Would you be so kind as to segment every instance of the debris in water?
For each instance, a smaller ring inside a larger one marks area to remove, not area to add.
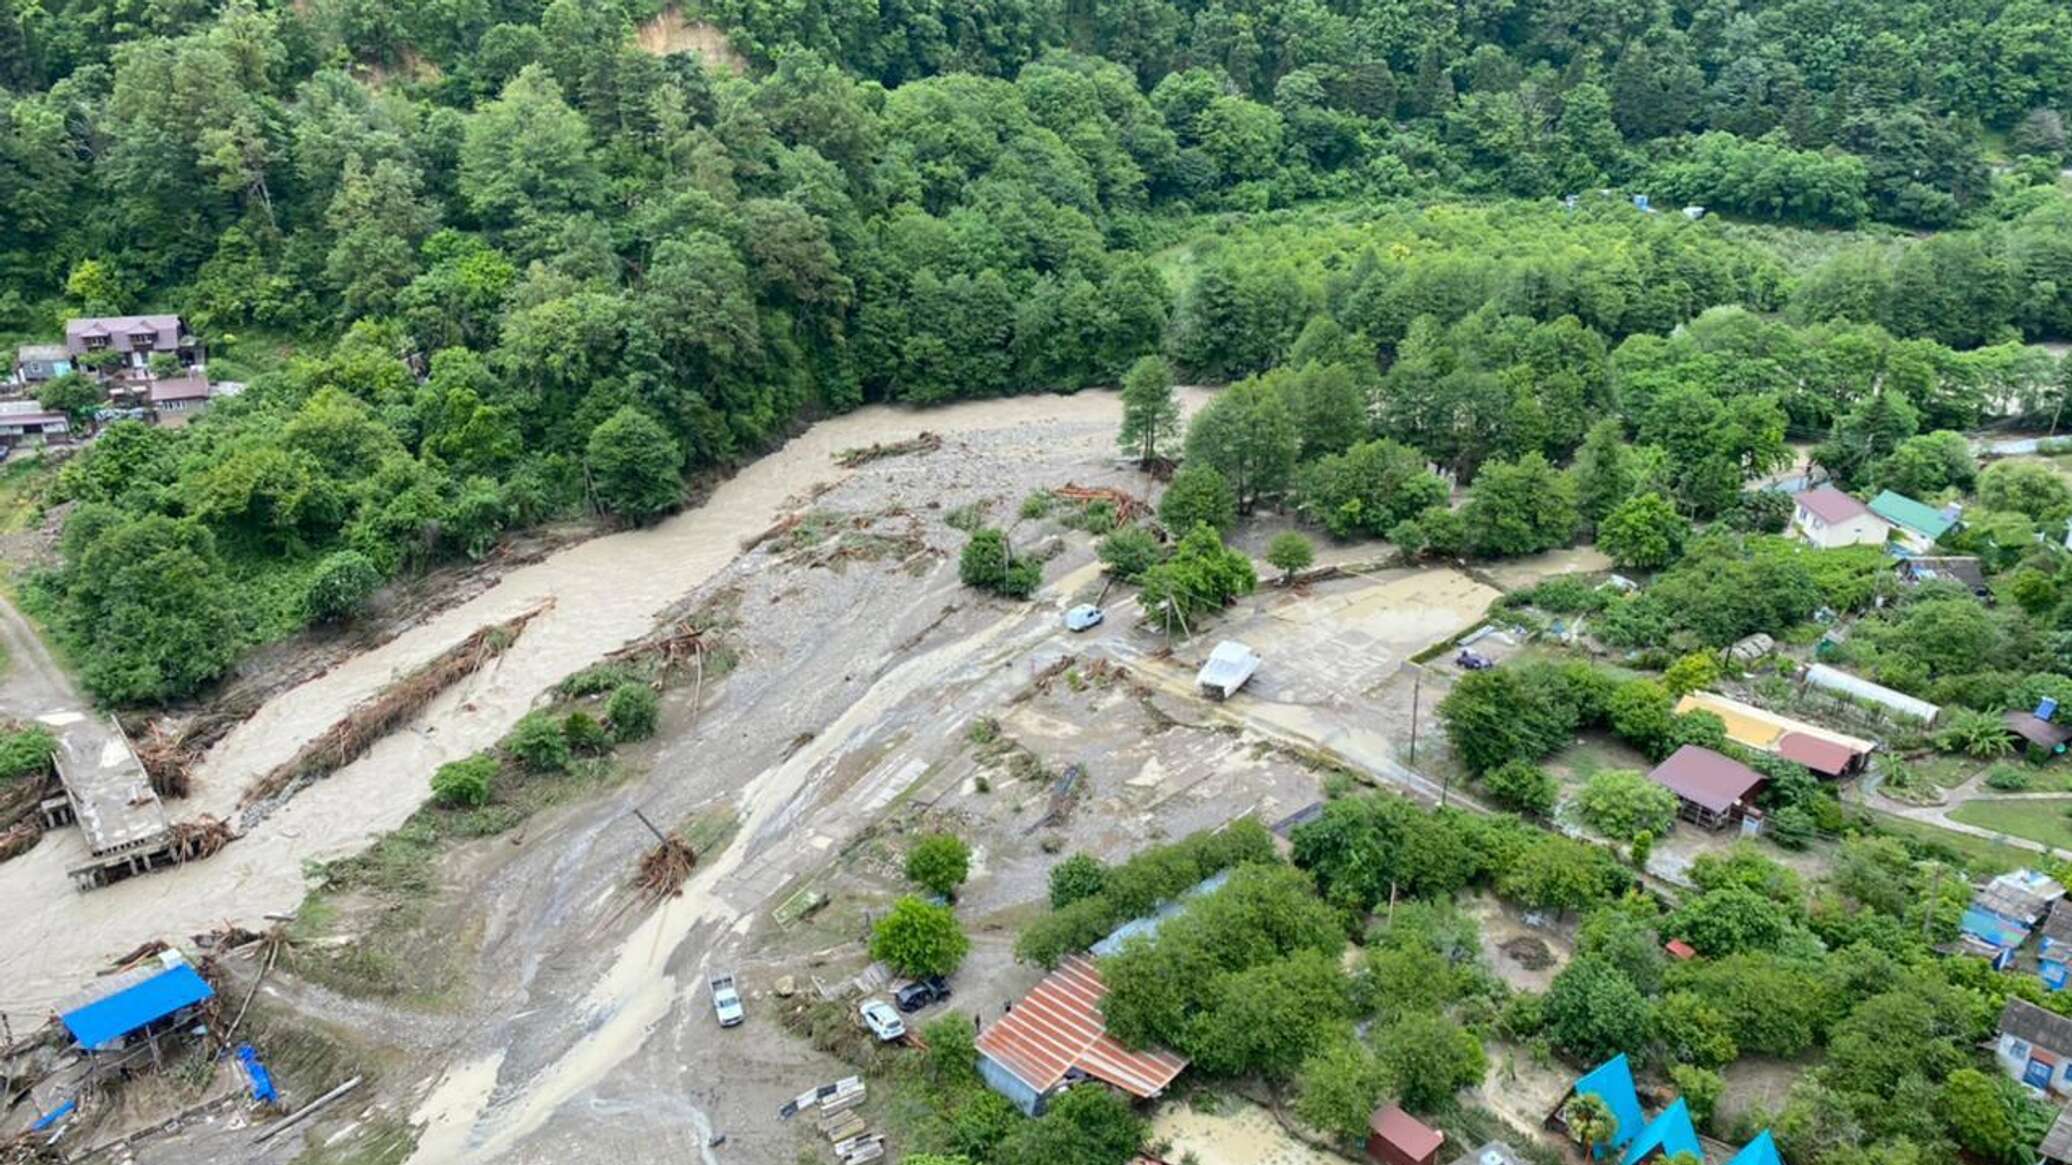
[[[854,468],[876,460],[918,453],[934,452],[942,447],[943,441],[940,435],[929,431],[924,431],[914,437],[906,440],[887,443],[874,443],[868,446],[845,449],[833,455],[836,464],[844,468]]]
[[[526,625],[548,608],[548,602],[502,623],[485,626],[358,706],[246,789],[239,805],[248,810],[304,784],[324,777],[352,762],[419,712],[437,696],[498,657],[514,643]]]

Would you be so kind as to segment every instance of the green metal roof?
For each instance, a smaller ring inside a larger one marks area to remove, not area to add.
[[[1885,490],[1869,503],[1869,508],[1881,518],[1931,539],[1938,539],[1956,523],[1945,515],[1940,510],[1890,490]]]

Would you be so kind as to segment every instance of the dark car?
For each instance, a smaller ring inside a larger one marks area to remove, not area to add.
[[[1494,662],[1486,657],[1472,651],[1462,650],[1456,660],[1457,666],[1469,671],[1476,671],[1488,669],[1494,666]]]
[[[933,976],[928,978],[914,981],[898,989],[894,994],[895,1003],[902,1012],[912,1013],[932,1004],[948,1000],[952,995],[952,988],[943,976]]]

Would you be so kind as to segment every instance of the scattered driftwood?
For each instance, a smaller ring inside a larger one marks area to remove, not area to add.
[[[633,885],[644,905],[653,906],[678,895],[696,865],[696,856],[690,845],[678,833],[672,832],[642,855]]]
[[[886,443],[875,443],[865,447],[845,449],[833,455],[836,464],[844,468],[853,468],[881,459],[920,453],[934,452],[942,447],[943,441],[940,435],[929,431],[924,431],[914,437],[901,441]]]
[[[174,823],[170,828],[171,848],[176,857],[183,861],[201,860],[216,855],[236,837],[228,824],[210,815],[202,815],[194,820]]]
[[[209,748],[256,710],[257,701],[243,701],[231,707],[202,714],[170,728],[169,718],[154,719],[133,735],[135,750],[149,777],[154,790],[163,798],[183,798],[189,795],[191,785],[190,774]]]
[[[657,661],[665,673],[685,664],[705,652],[704,630],[685,620],[671,627],[617,649],[607,655],[606,659],[611,662],[628,662],[651,659]]]
[[[788,534],[799,525],[803,517],[802,512],[794,512],[786,515],[760,533],[744,540],[740,544],[740,548],[743,553],[750,553],[770,541]]]
[[[1069,482],[1064,486],[1049,491],[1054,497],[1082,507],[1098,502],[1106,502],[1114,509],[1118,522],[1127,524],[1150,512],[1150,508],[1145,502],[1122,490],[1111,487],[1084,487]]]
[[[153,959],[170,948],[167,942],[157,939],[147,941],[111,962],[108,974],[118,973],[129,969],[147,960]]]
[[[432,700],[501,655],[548,605],[544,604],[504,622],[482,628],[353,709],[323,733],[248,787],[239,801],[247,809],[291,791],[291,787],[323,778],[352,762],[423,709]]]
[[[42,831],[36,820],[30,818],[19,821],[12,826],[0,831],[0,863],[18,856],[33,848],[40,839]]]

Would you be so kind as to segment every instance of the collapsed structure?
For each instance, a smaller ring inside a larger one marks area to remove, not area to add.
[[[88,890],[177,861],[175,833],[147,772],[115,719],[86,715],[61,726],[53,760],[63,791],[38,807],[46,830],[77,822],[93,860],[68,871],[77,889]]]

